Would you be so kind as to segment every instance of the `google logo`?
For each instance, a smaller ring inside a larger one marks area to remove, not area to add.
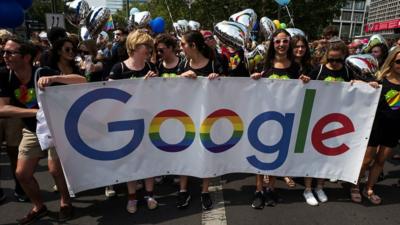
[[[315,150],[321,154],[328,156],[336,156],[346,152],[350,149],[345,143],[335,146],[328,146],[324,144],[325,140],[354,132],[355,128],[350,118],[340,113],[330,113],[318,119],[311,130],[311,135],[308,134],[316,89],[306,89],[298,128],[293,127],[296,113],[285,113],[274,111],[263,112],[254,117],[249,123],[247,130],[247,139],[252,148],[264,154],[279,153],[274,162],[263,162],[254,155],[245,157],[249,164],[260,170],[274,170],[284,164],[288,154],[293,131],[297,128],[297,137],[295,138],[294,153],[300,154],[304,152],[305,145],[307,138],[311,138],[311,142]],[[121,121],[108,122],[108,132],[127,131],[134,131],[129,143],[119,149],[104,151],[95,149],[85,143],[79,135],[78,122],[81,115],[88,106],[95,102],[108,99],[126,103],[131,99],[132,95],[122,90],[114,88],[100,88],[87,93],[76,100],[69,109],[66,116],[64,126],[66,137],[73,148],[83,156],[96,160],[114,160],[122,158],[135,151],[145,137],[144,133],[146,124],[144,119],[137,119]],[[196,127],[191,117],[185,112],[175,109],[166,109],[156,114],[149,123],[149,129],[148,138],[156,149],[173,154],[184,151],[192,145],[196,137]],[[239,115],[231,109],[223,108],[210,113],[201,123],[199,129],[199,136],[201,143],[206,150],[212,153],[218,154],[229,151],[242,140],[245,129],[245,125]],[[166,143],[160,134],[160,128],[163,123],[171,119],[179,121],[184,127],[185,133],[180,142],[175,144]],[[259,137],[259,128],[268,121],[274,121],[280,124],[282,131],[280,139],[273,145],[264,144]],[[219,119],[226,119],[232,124],[233,130],[231,137],[225,143],[216,144],[210,135],[213,126]],[[327,128],[331,123],[340,124],[339,128]]]

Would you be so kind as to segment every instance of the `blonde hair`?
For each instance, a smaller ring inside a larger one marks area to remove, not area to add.
[[[382,80],[385,77],[391,73],[392,65],[393,67],[393,62],[397,56],[400,52],[400,47],[398,46],[389,52],[389,54],[381,68],[377,73],[377,78],[378,80]]]
[[[152,48],[154,48],[154,41],[152,37],[147,33],[143,31],[139,30],[135,30],[137,31],[131,32],[128,34],[126,41],[126,47],[128,55],[131,55],[134,51],[140,45],[146,45]]]
[[[321,64],[327,65],[325,64],[329,63],[327,62],[328,54],[330,51],[341,51],[343,55],[344,58],[348,56],[348,49],[346,45],[343,41],[338,41],[340,42],[334,42],[330,43],[328,47],[321,60]]]
[[[13,36],[13,34],[7,30],[5,29],[0,29],[0,44],[4,44],[7,40],[12,38]]]

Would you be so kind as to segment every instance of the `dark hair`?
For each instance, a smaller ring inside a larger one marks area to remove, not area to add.
[[[266,61],[264,69],[267,70],[271,68],[272,68],[273,61],[275,57],[276,51],[275,53],[274,43],[274,39],[278,34],[282,33],[286,34],[290,39],[291,37],[290,33],[283,29],[277,29],[270,38],[270,46],[268,49],[266,57]],[[287,58],[291,61],[293,60],[293,50],[291,45],[289,45],[288,48],[287,54]]]
[[[377,59],[379,63],[379,67],[381,67],[385,61],[387,57],[389,52],[388,48],[385,44],[381,43],[379,44],[378,44],[371,48],[368,52],[368,53],[372,53],[372,49],[376,47],[379,47],[381,49],[382,53],[382,54],[381,58]]]
[[[35,47],[32,43],[20,38],[17,37],[13,37],[8,40],[16,43],[20,46],[18,50],[22,56],[29,55],[31,56],[31,58],[30,62],[33,63],[33,61],[37,53],[37,49]]]
[[[292,37],[291,44],[292,49],[294,49],[299,41],[301,41],[304,43],[306,50],[305,54],[302,58],[300,62],[302,64],[299,66],[304,67],[310,65],[311,65],[311,54],[309,44],[307,40],[304,36],[300,35],[296,35]]]
[[[52,46],[56,41],[60,39],[67,38],[67,34],[65,29],[64,28],[56,27],[52,27],[48,33],[47,32],[47,37]]]
[[[324,65],[328,63],[327,59],[330,51],[341,51],[343,53],[343,57],[346,58],[348,55],[348,49],[346,45],[343,41],[339,41],[341,42],[334,42],[329,44],[328,48],[325,53],[321,60],[321,64],[325,64]]]
[[[185,32],[182,37],[189,45],[189,46],[193,46],[193,44],[194,44],[202,55],[207,58],[211,60],[214,60],[215,58],[214,51],[206,44],[204,39],[200,31],[195,30],[192,30]]]
[[[115,30],[114,28],[114,32],[118,30],[122,32],[122,34],[127,35],[129,34],[129,30],[126,28],[122,26],[117,27]]]
[[[176,50],[177,48],[177,40],[172,36],[168,34],[164,33],[158,35],[155,40],[155,46],[156,46],[161,43],[165,44],[168,47],[172,47],[173,50]]]
[[[54,44],[53,47],[50,51],[49,64],[52,69],[56,69],[59,70],[58,65],[57,65],[60,59],[60,56],[59,51],[61,51],[63,46],[67,42],[71,43],[73,47],[73,50],[76,51],[76,46],[74,46],[74,44],[71,40],[67,38],[57,40]],[[71,60],[70,65],[75,71],[75,64],[74,60]]]
[[[333,36],[337,36],[339,35],[339,31],[337,27],[338,26],[332,25],[330,25],[326,27],[323,30],[323,35],[324,37],[328,36],[333,37]]]

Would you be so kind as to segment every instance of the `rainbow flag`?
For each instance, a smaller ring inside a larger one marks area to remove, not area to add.
[[[110,14],[109,18],[106,23],[104,27],[103,26],[103,30],[107,31],[112,30],[114,29],[114,25],[113,20],[111,15]]]

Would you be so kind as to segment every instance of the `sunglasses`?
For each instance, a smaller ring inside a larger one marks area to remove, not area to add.
[[[157,48],[157,53],[163,54],[164,52],[164,48]]]
[[[338,63],[342,63],[345,61],[343,59],[339,58],[328,58],[327,61],[329,63],[335,63],[333,62]]]
[[[287,38],[283,39],[274,39],[274,44],[281,44],[279,43],[288,44],[289,43],[289,39]]]
[[[11,56],[9,55],[14,56],[17,54],[21,54],[21,52],[16,51],[2,50],[1,52],[0,50],[0,54],[4,56]]]
[[[64,51],[68,53],[74,52],[74,49],[72,48],[66,47],[68,48],[64,48]]]
[[[400,59],[398,59],[394,61],[395,64],[400,65]]]
[[[212,36],[207,36],[209,37],[205,37],[204,40],[207,41],[214,40],[214,37]]]
[[[88,51],[81,50],[77,53],[85,55],[89,55],[91,53]]]

